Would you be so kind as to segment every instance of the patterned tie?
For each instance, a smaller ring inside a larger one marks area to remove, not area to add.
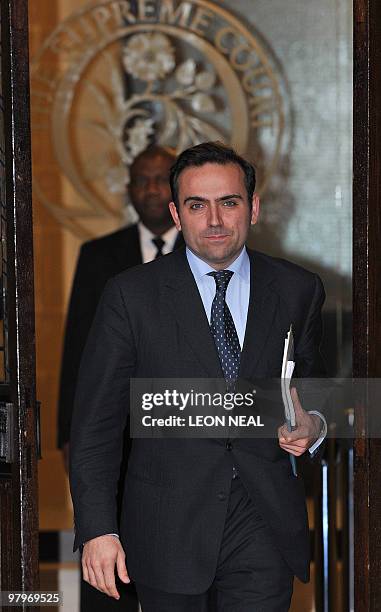
[[[238,336],[231,313],[225,299],[227,287],[232,276],[233,272],[229,270],[222,270],[214,272],[207,273],[214,278],[216,285],[216,293],[212,303],[211,316],[211,329],[221,364],[224,377],[229,386],[233,386],[238,377],[241,351]]]
[[[155,259],[156,259],[163,255],[162,250],[165,244],[165,241],[159,236],[152,238],[152,240],[153,244],[156,246],[157,250],[155,257]]]

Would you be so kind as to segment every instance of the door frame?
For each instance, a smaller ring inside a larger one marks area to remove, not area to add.
[[[38,434],[38,424],[35,388],[35,349],[32,215],[30,117],[29,102],[28,4],[28,0],[1,0],[1,72],[4,115],[4,148],[5,202],[2,208],[6,230],[5,245],[6,260],[4,274],[6,281],[6,305],[5,314],[8,330],[7,352],[8,374],[6,382],[0,385],[1,400],[11,404],[14,417],[12,434],[13,456],[9,476],[4,473],[0,479],[0,493],[2,506],[1,537],[1,590],[37,590],[39,585],[38,562],[38,491],[37,486]]]
[[[353,130],[353,374],[355,378],[381,377],[381,77],[381,3],[377,0],[354,0],[354,30],[353,49],[354,55]],[[381,488],[377,485],[381,472],[381,440],[368,437],[369,416],[365,407],[356,407],[356,438],[354,444],[354,508],[355,612],[379,611],[381,603]]]

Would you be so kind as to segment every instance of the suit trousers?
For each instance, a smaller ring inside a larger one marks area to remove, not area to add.
[[[293,574],[275,545],[268,526],[256,510],[255,501],[251,500],[239,477],[232,481],[222,541],[214,580],[208,591],[200,594],[184,594],[168,593],[150,588],[140,583],[136,584],[139,599],[143,612],[285,612],[289,610],[293,586]]]
[[[134,584],[124,584],[116,576],[116,586],[121,598],[116,600],[96,589],[88,583],[83,580],[81,575],[80,592],[80,612],[138,612],[139,606],[135,586]]]

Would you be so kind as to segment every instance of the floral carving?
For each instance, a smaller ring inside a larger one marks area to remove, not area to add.
[[[202,119],[199,115],[216,113],[217,109],[212,90],[216,83],[216,75],[213,70],[198,66],[195,60],[191,58],[181,62],[176,68],[175,51],[168,37],[159,33],[139,33],[130,37],[124,45],[122,63],[126,72],[132,79],[127,88],[126,78],[111,55],[104,51],[104,59],[108,62],[111,93],[103,91],[100,86],[93,83],[87,84],[101,108],[102,117],[98,122],[91,121],[91,126],[111,142],[119,158],[119,163],[111,162],[104,170],[105,185],[110,193],[123,193],[129,180],[128,169],[135,157],[148,146],[155,132],[158,141],[165,145],[174,145],[178,152],[189,146],[205,140],[224,140],[224,136],[212,123],[213,117]],[[134,86],[134,78],[145,83],[145,90],[139,94]],[[160,122],[156,116],[158,107],[162,110]]]
[[[150,82],[162,79],[173,70],[175,65],[174,50],[167,37],[159,33],[135,34],[128,41],[124,48],[123,55],[123,64],[127,73],[141,80]]]

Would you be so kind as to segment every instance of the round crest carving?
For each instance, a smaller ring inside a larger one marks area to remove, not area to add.
[[[112,217],[123,221],[130,163],[153,141],[181,152],[185,148],[206,140],[220,140],[230,144],[253,161],[258,168],[259,192],[264,192],[277,169],[287,142],[288,109],[286,89],[275,58],[259,33],[247,28],[237,17],[210,0],[142,0],[132,3],[122,0],[97,0],[78,10],[60,24],[48,38],[32,62],[31,75],[32,126],[48,164],[34,172],[34,193],[61,223],[81,237],[91,236],[92,220]],[[52,180],[52,168],[61,181],[58,196]]]

